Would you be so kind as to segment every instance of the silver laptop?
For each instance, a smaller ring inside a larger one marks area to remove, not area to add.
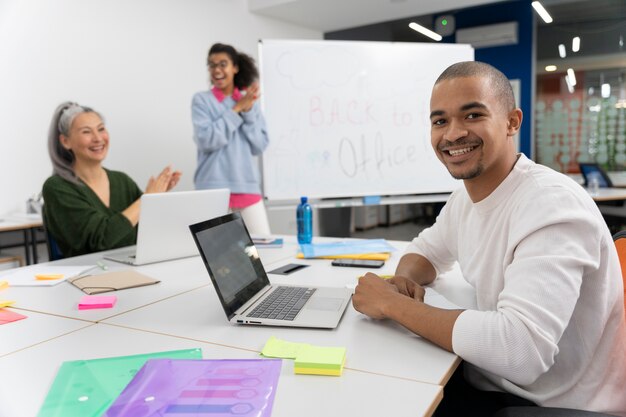
[[[226,189],[214,189],[210,190],[184,191],[161,193],[152,193],[142,195],[136,247],[130,250],[122,251],[105,256],[108,259],[133,265],[140,265],[198,255],[193,239],[189,235],[188,228],[190,224],[226,214],[228,210],[230,191]]]
[[[243,324],[300,327],[336,328],[351,298],[352,292],[345,288],[278,286],[271,285],[255,247],[239,213],[233,213],[189,226],[227,317],[231,323]]]

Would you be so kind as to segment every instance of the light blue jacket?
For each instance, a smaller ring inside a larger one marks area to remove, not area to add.
[[[259,103],[255,103],[251,111],[238,113],[231,109],[236,103],[231,97],[227,97],[220,103],[210,91],[197,92],[192,98],[192,119],[194,131],[194,140],[197,146],[197,167],[194,177],[195,189],[229,188],[231,193],[254,194],[261,194],[258,166],[253,156],[260,155],[267,147],[269,143],[265,120],[259,107]]]

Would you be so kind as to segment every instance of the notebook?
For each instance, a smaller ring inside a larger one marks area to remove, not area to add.
[[[271,285],[255,247],[239,213],[233,213],[189,226],[193,236],[227,317],[231,323],[241,324],[325,328],[336,328],[350,300],[352,293],[348,288],[277,286]]]
[[[152,278],[133,270],[125,270],[121,271],[113,271],[95,275],[80,275],[67,280],[88,295],[97,294],[108,292],[157,284],[161,281]]]
[[[214,189],[212,190],[203,190],[144,194],[141,198],[141,208],[136,247],[132,249],[109,254],[104,258],[132,265],[140,265],[198,255],[193,239],[189,236],[188,225],[226,214],[228,210],[230,191],[226,189]]]

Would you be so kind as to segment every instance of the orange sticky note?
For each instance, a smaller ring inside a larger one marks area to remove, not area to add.
[[[0,290],[3,290],[9,287],[9,285],[8,281],[0,281]]]
[[[62,279],[64,276],[64,274],[36,274],[35,277],[38,280],[53,280]]]
[[[1,308],[7,307],[14,304],[16,302],[13,300],[0,300],[0,308]]]

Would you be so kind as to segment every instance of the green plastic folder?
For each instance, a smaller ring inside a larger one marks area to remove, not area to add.
[[[148,359],[159,358],[184,359],[202,359],[202,349],[191,349],[117,357],[86,360],[69,361],[62,364],[39,412],[37,417],[97,417],[104,413]]]

